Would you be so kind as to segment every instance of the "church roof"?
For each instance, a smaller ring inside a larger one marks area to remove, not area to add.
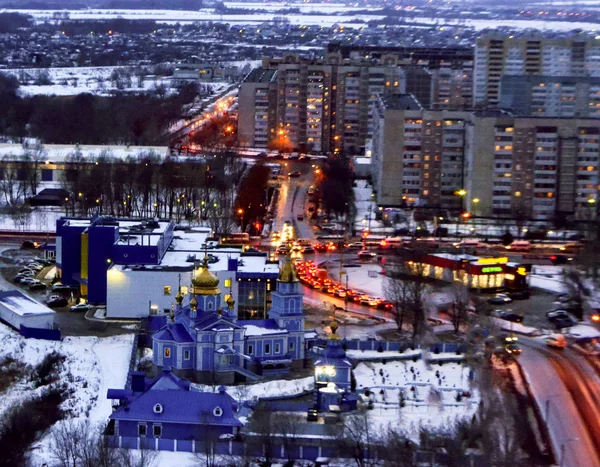
[[[212,313],[212,314],[196,322],[195,327],[197,330],[204,331],[217,328],[222,329],[226,328],[236,329],[240,329],[240,326],[233,323],[220,316],[216,313]]]
[[[347,360],[346,353],[338,341],[329,341],[327,345],[319,357],[314,363],[314,366],[331,365],[339,367],[352,367],[352,364]]]
[[[189,390],[190,386],[190,382],[179,377],[172,373],[170,369],[165,368],[154,380],[150,380],[146,385],[146,390]]]
[[[219,281],[218,277],[209,271],[208,264],[208,257],[204,257],[203,264],[199,268],[195,269],[192,280],[192,293],[199,295],[213,295],[220,294],[220,290],[218,289]]]
[[[284,334],[289,332],[285,329],[280,328],[276,320],[270,319],[264,320],[238,320],[237,325],[244,327],[246,331],[245,333],[245,337],[266,335],[280,334]]]
[[[286,283],[297,282],[299,281],[296,267],[294,263],[288,255],[284,261],[284,263],[280,271],[279,277],[279,281]]]
[[[170,341],[178,343],[189,343],[194,342],[194,340],[187,329],[183,323],[172,323],[168,322],[165,326],[154,334],[153,339],[163,341]]]
[[[112,419],[123,420],[203,425],[242,426],[241,422],[236,418],[234,408],[237,405],[231,396],[224,392],[214,393],[180,389],[166,389],[164,390],[149,390],[127,404],[119,407],[110,417]],[[159,414],[154,411],[155,404],[161,404],[162,410]],[[218,407],[222,410],[222,416],[216,416],[214,410]]]

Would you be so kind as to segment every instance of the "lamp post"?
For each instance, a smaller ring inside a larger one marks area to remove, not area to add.
[[[241,230],[243,233],[244,231],[244,225],[243,221],[244,217],[244,210],[241,208],[240,207],[237,211],[238,215],[240,216]]]

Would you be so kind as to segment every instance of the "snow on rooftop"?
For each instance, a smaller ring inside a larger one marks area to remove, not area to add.
[[[125,159],[128,157],[136,157],[141,153],[153,152],[164,158],[168,153],[168,147],[152,146],[131,146],[109,145],[44,145],[42,148],[44,152],[46,161],[57,162],[63,162],[72,154],[79,151],[84,158],[91,158],[99,156],[101,153],[119,159]],[[9,155],[17,157],[24,155],[26,151],[36,152],[37,148],[33,147],[29,148],[25,148],[20,144],[8,144],[4,143],[0,145],[0,156],[7,156]]]
[[[245,336],[260,336],[267,335],[284,334],[288,331],[284,329],[270,329],[253,325],[245,325],[244,328],[246,329]]]
[[[0,297],[0,304],[12,312],[20,316],[35,315],[54,314],[54,311],[46,306],[19,292],[15,292],[20,295],[12,295]]]

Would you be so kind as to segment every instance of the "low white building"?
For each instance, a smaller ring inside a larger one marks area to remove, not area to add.
[[[22,292],[18,290],[10,290],[8,291],[0,292],[0,318],[18,330],[20,330],[21,325],[31,328],[44,329],[53,329],[55,312],[51,309],[39,302],[26,295]]]
[[[107,284],[106,317],[111,318],[141,318],[153,314],[169,313],[181,284],[183,294],[187,294],[194,268],[200,263],[206,253],[209,257],[211,270],[220,280],[219,287],[223,295],[232,291],[236,301],[234,310],[243,318],[266,315],[267,298],[272,285],[274,289],[279,269],[278,263],[271,261],[266,253],[245,253],[239,248],[217,248],[204,251],[203,247],[210,232],[208,229],[197,228],[192,231],[176,231],[169,247],[158,265],[133,265],[113,264],[107,271]]]

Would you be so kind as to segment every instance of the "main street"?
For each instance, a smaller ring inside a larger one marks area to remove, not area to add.
[[[523,344],[523,352],[519,358],[519,363],[526,375],[531,390],[540,408],[547,427],[557,464],[564,467],[571,466],[575,467],[600,465],[597,446],[599,446],[600,394],[600,378],[585,358],[568,348],[561,351],[548,348],[542,340],[520,337],[519,341]]]

